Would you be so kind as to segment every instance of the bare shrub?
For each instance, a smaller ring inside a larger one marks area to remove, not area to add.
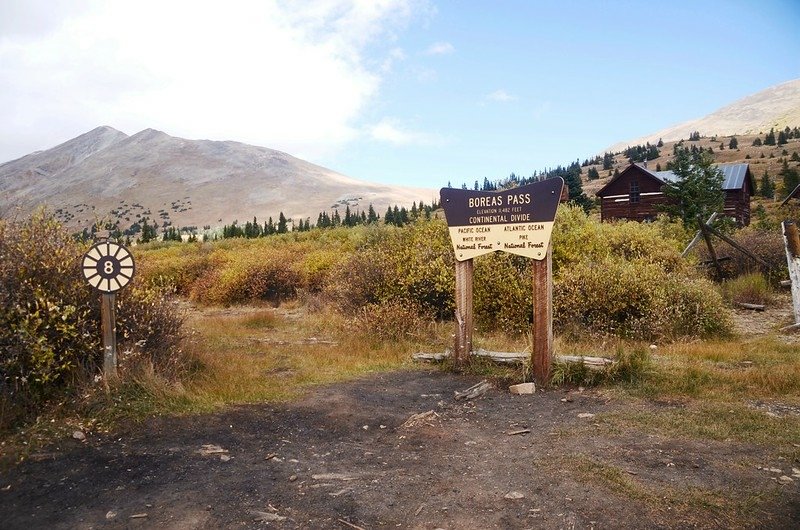
[[[748,273],[733,279],[725,281],[722,286],[723,294],[726,299],[733,303],[745,303],[766,305],[772,301],[772,289],[766,277],[760,273]]]
[[[432,319],[424,316],[424,311],[417,305],[404,299],[373,304],[368,304],[361,309],[351,322],[351,329],[355,332],[368,337],[373,340],[386,340],[397,341],[423,338],[429,335]]]
[[[772,285],[776,285],[782,280],[788,278],[788,270],[783,237],[780,228],[769,230],[763,230],[750,226],[732,233],[730,237],[743,247],[763,260],[770,266],[766,269],[760,264],[745,254],[737,250],[728,244],[713,237],[715,251],[718,257],[724,260],[720,262],[723,270],[723,278],[729,279],[748,274],[759,272],[763,273]],[[703,261],[710,261],[711,257],[706,246],[702,244],[697,247],[697,256]],[[714,268],[708,267],[708,273],[714,272]]]

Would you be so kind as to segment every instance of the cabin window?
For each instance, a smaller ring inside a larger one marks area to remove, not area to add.
[[[637,180],[632,180],[630,183],[629,199],[630,203],[640,203],[640,193],[639,184]]]

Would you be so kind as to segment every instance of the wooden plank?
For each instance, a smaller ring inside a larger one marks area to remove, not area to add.
[[[718,279],[721,279],[723,275],[722,269],[720,265],[710,236],[710,232],[707,225],[703,222],[702,218],[698,215],[697,217],[701,234],[705,241],[710,254],[718,274]]]
[[[737,302],[737,305],[745,309],[748,309],[756,311],[763,311],[765,310],[765,306],[760,304],[756,304],[741,302]]]
[[[733,247],[737,250],[743,253],[766,268],[768,269],[771,268],[769,264],[761,258],[757,256],[737,243],[737,242],[710,226],[706,225],[704,228],[714,235],[718,237]]]
[[[503,364],[521,364],[530,359],[530,355],[525,352],[499,352],[479,349],[472,352],[472,355],[490,359],[495,362]],[[613,359],[603,357],[589,356],[553,355],[554,361],[564,363],[582,363],[591,368],[599,369],[614,363]],[[449,350],[442,353],[430,353],[420,352],[412,354],[413,360],[437,362],[447,359],[452,355]]]
[[[795,319],[795,324],[800,324],[800,236],[796,224],[790,221],[784,221],[782,224],[788,266],[791,285],[791,289]]]
[[[103,367],[105,378],[117,377],[117,359],[116,336],[115,299],[115,293],[101,294],[101,321],[104,352],[104,360]]]
[[[690,251],[702,238],[702,231],[698,230],[691,242],[687,246],[682,253],[682,257],[685,258]],[[706,222],[707,225],[710,225],[716,220],[718,213],[714,211]]]
[[[532,287],[533,303],[532,346],[532,355],[531,362],[535,382],[540,386],[544,386],[549,383],[553,354],[553,340],[552,317],[553,310],[552,253],[552,245],[549,244],[544,260],[532,260],[533,283]]]
[[[474,266],[473,259],[461,261],[456,261],[455,268],[456,292],[456,328],[454,350],[454,366],[456,370],[461,370],[467,361],[472,350],[473,330],[473,276]]]

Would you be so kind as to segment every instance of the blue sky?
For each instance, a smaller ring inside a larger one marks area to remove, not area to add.
[[[56,144],[103,124],[131,134],[150,126],[180,137],[234,140],[279,149],[362,180],[430,187],[522,174],[594,155],[610,145],[707,114],[735,100],[784,81],[800,78],[800,2],[795,0],[634,2],[544,1],[455,2],[415,0],[346,0],[191,2],[135,2],[6,0],[0,6],[0,155],[2,162]]]

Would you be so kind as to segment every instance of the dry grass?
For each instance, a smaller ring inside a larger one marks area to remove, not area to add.
[[[190,318],[189,324],[194,330],[191,348],[203,366],[199,374],[185,385],[194,408],[206,409],[226,404],[285,400],[296,397],[312,386],[350,379],[371,372],[411,368],[409,356],[414,344],[406,341],[375,342],[357,333],[343,331],[349,328],[339,315],[332,313],[305,315],[302,308],[283,307],[279,309],[234,310],[225,312],[214,310],[197,313]]]
[[[788,344],[771,335],[751,342],[727,341],[680,343],[659,347],[656,351],[657,375],[640,387],[647,394],[665,396],[681,396],[718,401],[737,399],[783,399],[800,403],[800,348],[796,345]]]

